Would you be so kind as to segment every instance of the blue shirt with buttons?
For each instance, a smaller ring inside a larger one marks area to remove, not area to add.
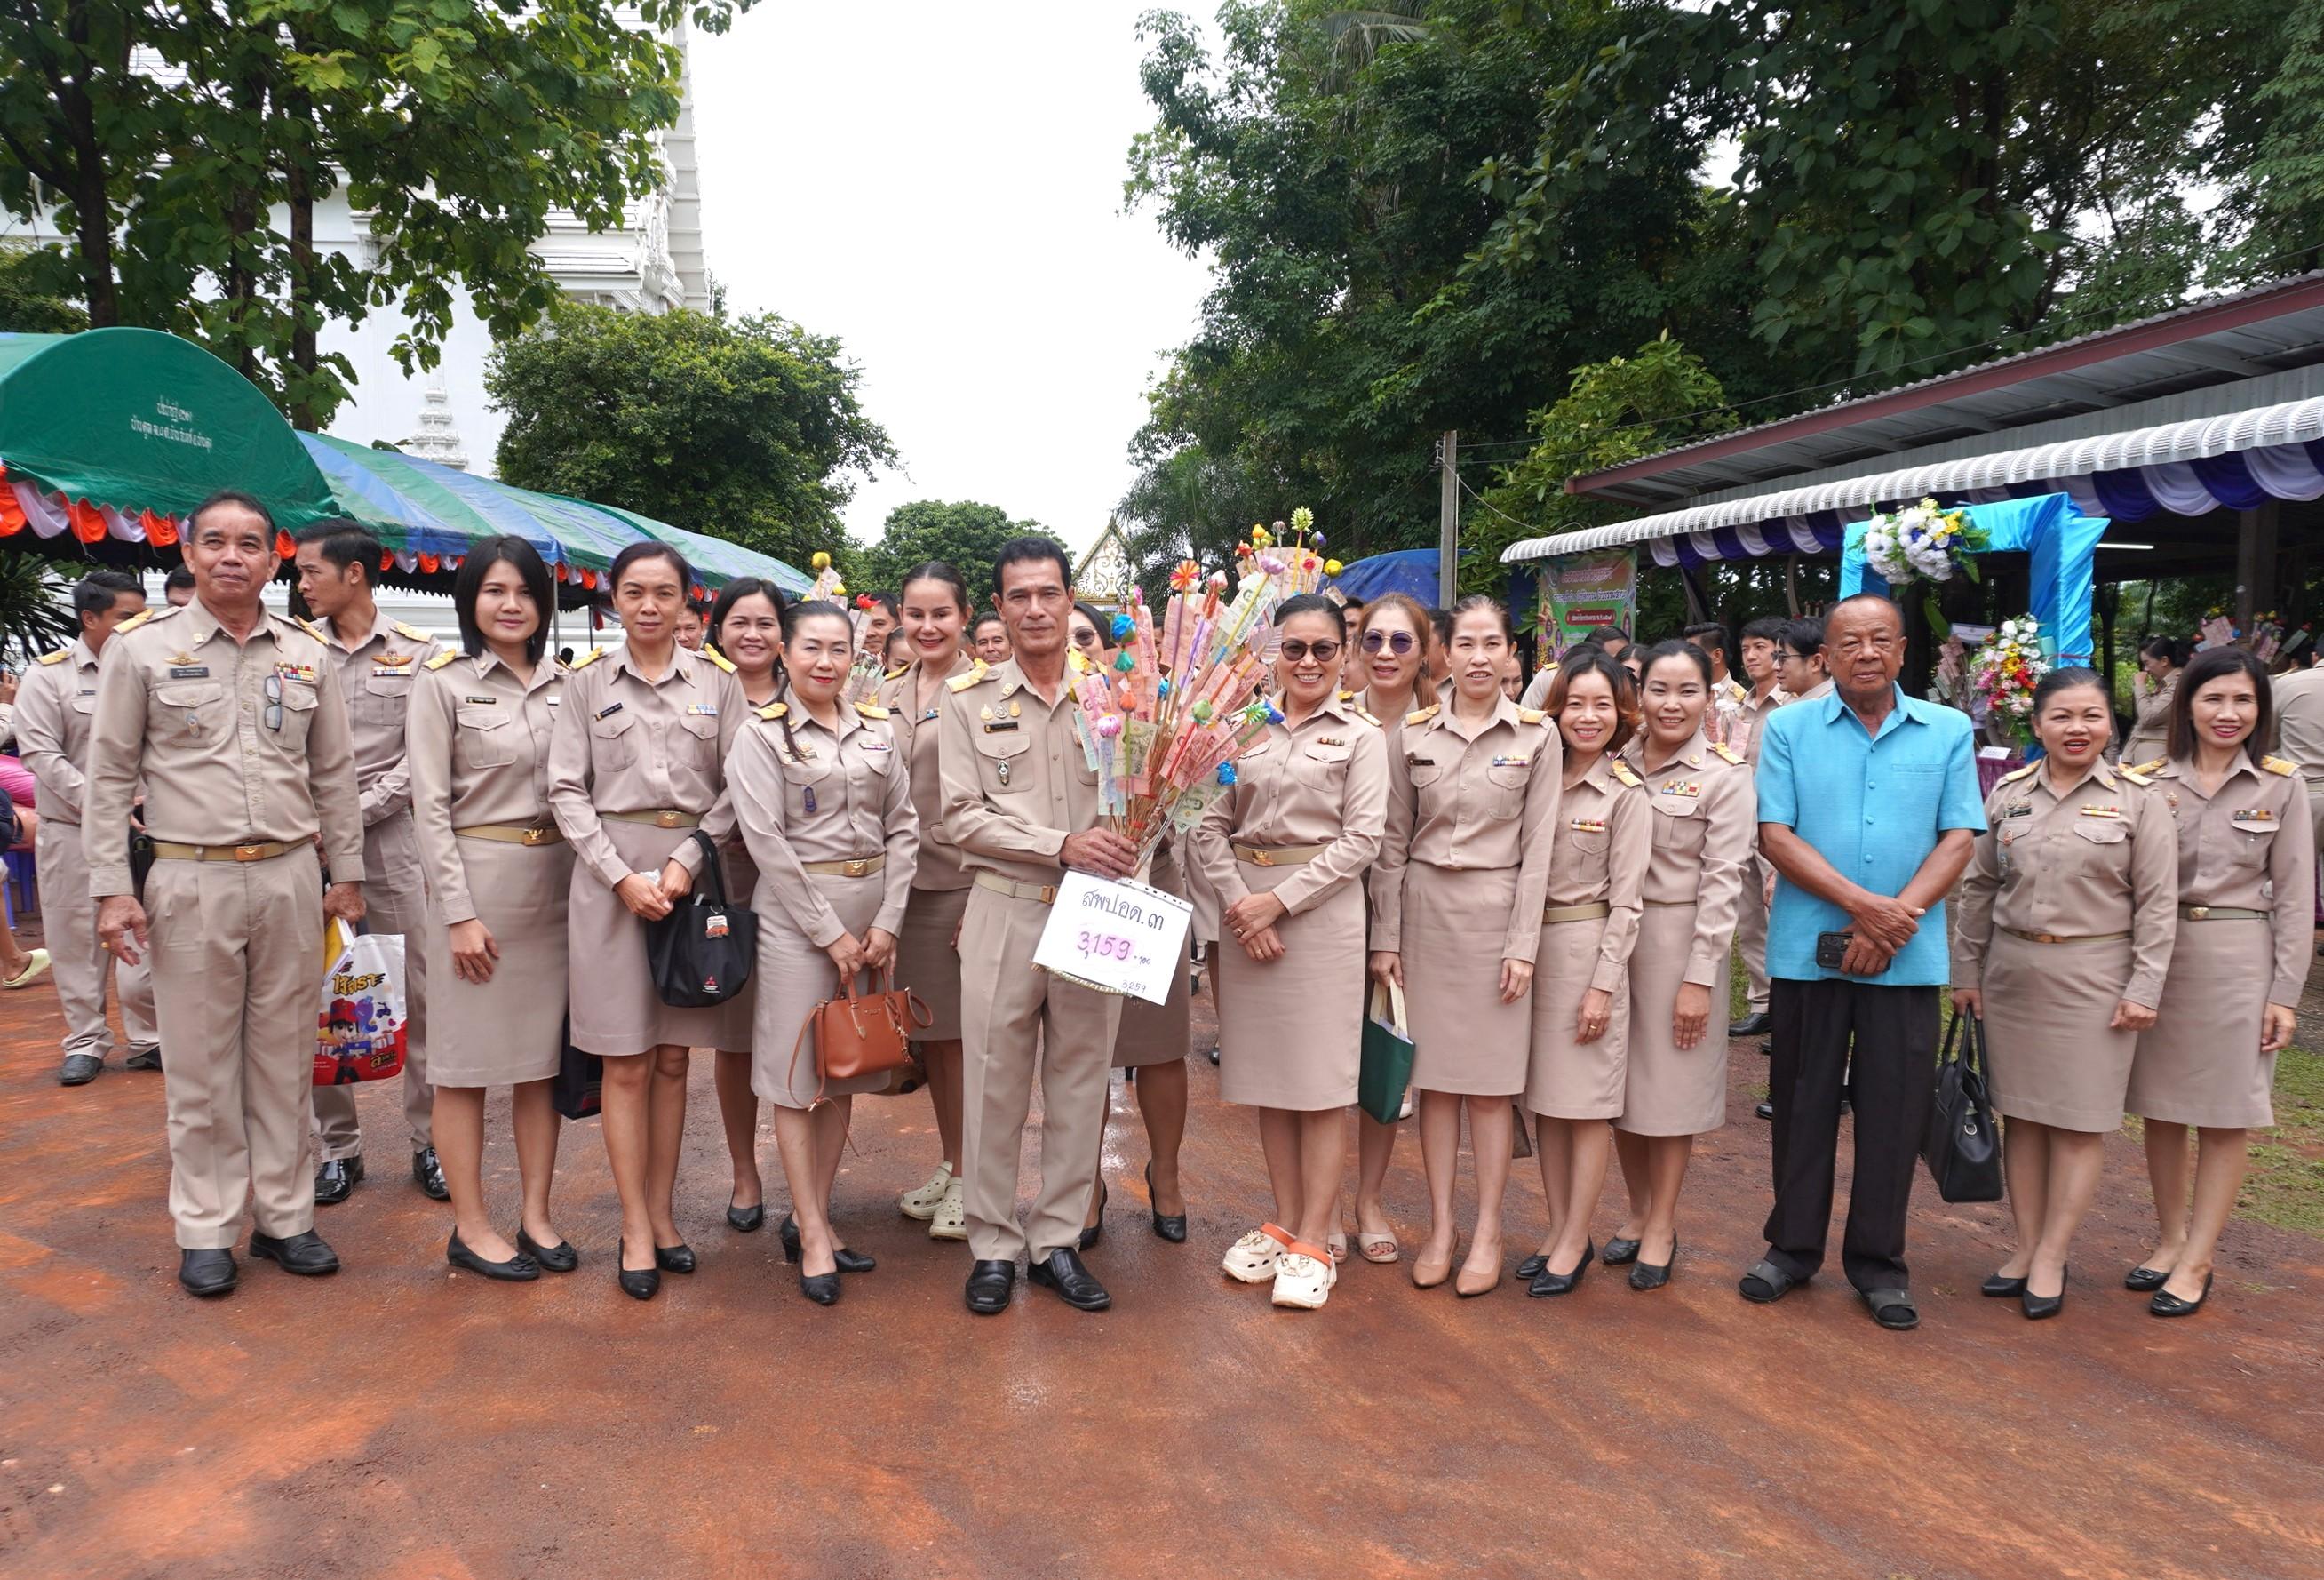
[[[1784,706],[1764,725],[1757,775],[1759,823],[1788,826],[1843,877],[1875,893],[1895,896],[1911,881],[1946,830],[1985,830],[1970,719],[1956,708],[1908,698],[1897,688],[1895,707],[1872,735],[1837,692]],[[1766,957],[1770,976],[1795,980],[1837,979],[1878,985],[1941,985],[1949,980],[1947,924],[1941,901],[1929,908],[1914,937],[1880,974],[1863,977],[1818,966],[1813,955],[1818,933],[1847,930],[1852,923],[1845,910],[1796,887],[1778,875],[1770,915]]]

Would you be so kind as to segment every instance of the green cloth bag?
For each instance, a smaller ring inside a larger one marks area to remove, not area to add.
[[[1405,997],[1401,986],[1374,981],[1369,1015],[1362,1030],[1358,1102],[1362,1110],[1383,1125],[1397,1123],[1414,1064],[1415,1046],[1406,1030]]]

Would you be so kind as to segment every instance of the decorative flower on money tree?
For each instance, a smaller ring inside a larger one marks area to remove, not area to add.
[[[2038,624],[2028,615],[2004,622],[1970,658],[1969,671],[1970,714],[1980,722],[1991,721],[2021,747],[2033,742],[2033,699],[2036,686],[2051,666],[2048,641],[2041,636]]]

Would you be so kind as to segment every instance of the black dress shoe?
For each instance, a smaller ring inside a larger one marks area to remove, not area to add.
[[[509,1260],[496,1262],[488,1261],[469,1248],[454,1231],[447,1241],[447,1260],[452,1265],[470,1270],[488,1279],[504,1281],[532,1281],[540,1278],[540,1263],[521,1250]]]
[[[803,1254],[803,1243],[794,1215],[787,1214],[779,1226],[786,1262],[799,1263]],[[838,1271],[844,1273],[866,1273],[877,1268],[876,1257],[854,1252],[844,1246],[835,1247],[835,1263]]]
[[[2066,1280],[2070,1277],[2070,1266],[2061,1270],[2061,1290],[2056,1296],[2049,1297],[2035,1296],[2025,1287],[2027,1280],[2019,1279],[2019,1298],[2023,1313],[2030,1320],[2039,1320],[2055,1317],[2061,1309],[2064,1302]]]
[[[365,1173],[363,1159],[359,1155],[346,1159],[324,1160],[316,1174],[315,1199],[318,1206],[339,1204],[348,1198],[355,1186],[364,1180]]]
[[[1111,1296],[1099,1280],[1086,1270],[1074,1249],[1062,1246],[1028,1264],[1028,1276],[1031,1283],[1054,1289],[1068,1305],[1084,1311],[1103,1310],[1110,1307]]]
[[[1156,1236],[1172,1243],[1184,1243],[1187,1236],[1187,1219],[1185,1215],[1164,1215],[1151,1206],[1153,1185],[1152,1166],[1150,1160],[1146,1168],[1145,1175],[1149,1192],[1149,1206],[1152,1231]]]
[[[532,1259],[543,1271],[558,1273],[568,1272],[576,1269],[579,1261],[577,1251],[569,1242],[562,1242],[553,1246],[544,1246],[521,1229],[517,1243],[520,1252]]]
[[[763,1203],[744,1208],[734,1206],[731,1202],[724,1217],[732,1228],[741,1233],[753,1233],[762,1228],[765,1219],[765,1210]]]
[[[1537,1252],[1522,1259],[1515,1269],[1514,1277],[1520,1280],[1528,1280],[1539,1275],[1546,1265],[1546,1256]]]
[[[2024,1295],[2027,1281],[2024,1277],[2010,1277],[1996,1274],[1987,1278],[1980,1286],[1980,1295],[1989,1298],[2015,1298]]]
[[[654,1256],[657,1268],[661,1270],[682,1274],[690,1274],[696,1270],[697,1263],[695,1254],[689,1246],[681,1243],[674,1246],[665,1247],[657,1244],[654,1249]]]
[[[1755,1104],[1755,1115],[1761,1120],[1772,1122],[1775,1112],[1774,1106],[1771,1101],[1760,1101]]]
[[[2207,1301],[2212,1288],[2214,1275],[2207,1273],[2202,1289],[2195,1300],[2190,1301],[2171,1293],[2167,1289],[2158,1290],[2149,1301],[2150,1314],[2158,1317],[2173,1318],[2191,1316],[2198,1312]]]
[[[289,1237],[278,1238],[254,1232],[249,1244],[253,1257],[273,1261],[287,1272],[301,1276],[318,1276],[335,1273],[341,1268],[338,1257],[316,1232],[311,1229]]]
[[[965,1288],[966,1303],[971,1312],[981,1315],[993,1315],[1004,1310],[1010,1302],[1016,1270],[1014,1261],[980,1260],[974,1262]]]
[[[1652,1264],[1640,1260],[1634,1261],[1628,1278],[1629,1286],[1635,1290],[1645,1291],[1664,1288],[1668,1282],[1678,1252],[1678,1244],[1674,1240],[1669,1261],[1662,1264]]]
[[[437,1151],[431,1144],[412,1154],[411,1172],[414,1181],[429,1198],[439,1202],[448,1200],[449,1191]]]
[[[1545,1257],[1528,1285],[1527,1295],[1533,1298],[1548,1298],[1568,1294],[1577,1288],[1595,1257],[1595,1245],[1586,1242],[1584,1253],[1572,1270],[1561,1274],[1548,1269]]]
[[[1098,1182],[1098,1211],[1096,1220],[1080,1231],[1077,1243],[1078,1251],[1088,1251],[1099,1243],[1103,1234],[1103,1216],[1110,1191],[1105,1180],[1101,1177]]]
[[[835,1304],[840,1297],[842,1287],[840,1275],[836,1271],[827,1274],[809,1276],[802,1273],[799,1279],[800,1291],[805,1298],[819,1305],[827,1307]]]
[[[63,1086],[76,1086],[90,1083],[104,1070],[102,1057],[85,1053],[73,1053],[66,1056],[61,1062],[57,1082]]]
[[[213,1297],[224,1295],[235,1288],[238,1280],[238,1268],[230,1251],[220,1249],[182,1251],[179,1278],[184,1289],[198,1297]]]
[[[2171,1271],[2140,1265],[2126,1275],[2123,1281],[2125,1289],[2134,1292],[2150,1292],[2161,1289],[2168,1280]]]
[[[1641,1244],[1639,1240],[1618,1236],[1609,1239],[1600,1256],[1605,1265],[1624,1265],[1636,1261]]]
[[[150,1049],[132,1052],[124,1058],[124,1069],[144,1071],[161,1071],[164,1067],[161,1049],[157,1045]]]
[[[622,1265],[623,1252],[622,1243],[617,1239],[617,1280],[623,1292],[639,1300],[652,1299],[659,1289],[660,1276],[659,1267],[641,1270],[631,1270]]]
[[[1728,1030],[1731,1039],[1767,1035],[1772,1030],[1772,1017],[1766,1011],[1749,1013],[1742,1020],[1731,1023]]]

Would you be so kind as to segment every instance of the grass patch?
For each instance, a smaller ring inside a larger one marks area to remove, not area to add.
[[[2274,1095],[2277,1126],[2252,1132],[2248,1174],[2238,1198],[2237,1216],[2324,1239],[2324,1057],[2295,1048],[2280,1055]],[[2126,1119],[2123,1133],[2143,1145],[2143,1124],[2135,1115]]]

